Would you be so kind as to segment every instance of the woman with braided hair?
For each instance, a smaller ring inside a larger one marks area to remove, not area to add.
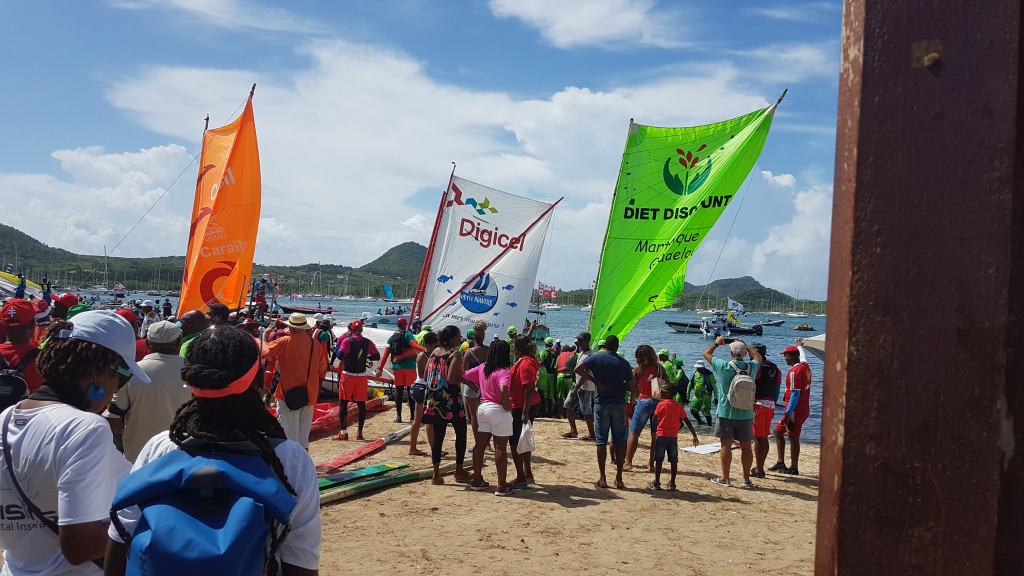
[[[321,534],[317,480],[314,466],[306,450],[296,442],[289,440],[279,422],[267,411],[258,391],[262,383],[261,359],[258,346],[252,337],[233,327],[205,331],[190,344],[182,371],[182,379],[192,387],[194,398],[178,410],[168,432],[155,435],[143,448],[132,470],[136,470],[165,454],[180,448],[192,439],[217,443],[247,442],[258,448],[263,459],[274,471],[288,491],[295,495],[297,503],[290,517],[291,530],[278,551],[283,576],[318,574]],[[127,546],[112,525],[109,531],[108,573],[123,574]],[[139,510],[133,507],[121,511],[117,515],[129,533],[133,532],[139,517]],[[111,572],[110,566],[115,560],[123,565]]]
[[[47,334],[47,342],[37,358],[37,366],[45,382],[28,397],[1,414],[4,459],[0,460],[0,504],[5,520],[0,525],[0,545],[4,550],[3,574],[101,574],[99,563],[106,545],[106,522],[118,483],[128,472],[130,465],[114,446],[111,430],[101,415],[115,391],[133,375],[147,384],[150,380],[135,362],[135,333],[127,320],[109,311],[87,311],[76,316],[71,322],[57,318]]]

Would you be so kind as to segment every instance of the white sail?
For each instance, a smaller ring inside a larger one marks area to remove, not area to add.
[[[445,200],[442,204],[433,246],[428,253],[430,260],[425,266],[425,279],[422,295],[416,306],[417,314],[436,331],[447,325],[457,325],[464,333],[474,322],[485,321],[492,333],[504,334],[511,325],[521,328],[526,319],[544,242],[554,205],[517,196],[453,176]]]

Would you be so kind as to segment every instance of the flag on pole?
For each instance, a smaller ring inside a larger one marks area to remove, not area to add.
[[[745,307],[739,302],[729,298],[727,304],[727,308],[732,311],[743,312]]]

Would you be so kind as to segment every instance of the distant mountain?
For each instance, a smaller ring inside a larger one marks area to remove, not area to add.
[[[414,293],[426,251],[425,247],[409,241],[391,249],[372,262],[359,268],[333,264],[312,263],[296,266],[279,266],[254,263],[253,277],[272,273],[286,293],[342,295],[346,293],[356,296],[383,296],[383,285],[392,283],[396,295],[407,297]],[[36,283],[46,274],[54,284],[75,285],[81,288],[104,281],[104,259],[102,255],[82,255],[51,247],[12,227],[0,223],[0,251],[3,259],[0,267],[7,264],[15,272],[23,272]],[[168,256],[149,258],[111,257],[106,258],[107,285],[122,282],[133,292],[180,289],[185,256]]]
[[[418,280],[422,269],[427,250],[425,246],[410,241],[391,248],[377,259],[359,268],[362,271],[383,276],[406,279]]]

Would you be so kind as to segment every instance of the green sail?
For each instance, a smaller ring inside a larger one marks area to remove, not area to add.
[[[735,195],[760,156],[778,103],[767,108],[727,121],[698,127],[662,128],[631,123],[617,182],[604,243],[589,326],[595,340],[614,334],[623,339],[643,316],[659,308],[670,306],[683,288],[687,262]]]

